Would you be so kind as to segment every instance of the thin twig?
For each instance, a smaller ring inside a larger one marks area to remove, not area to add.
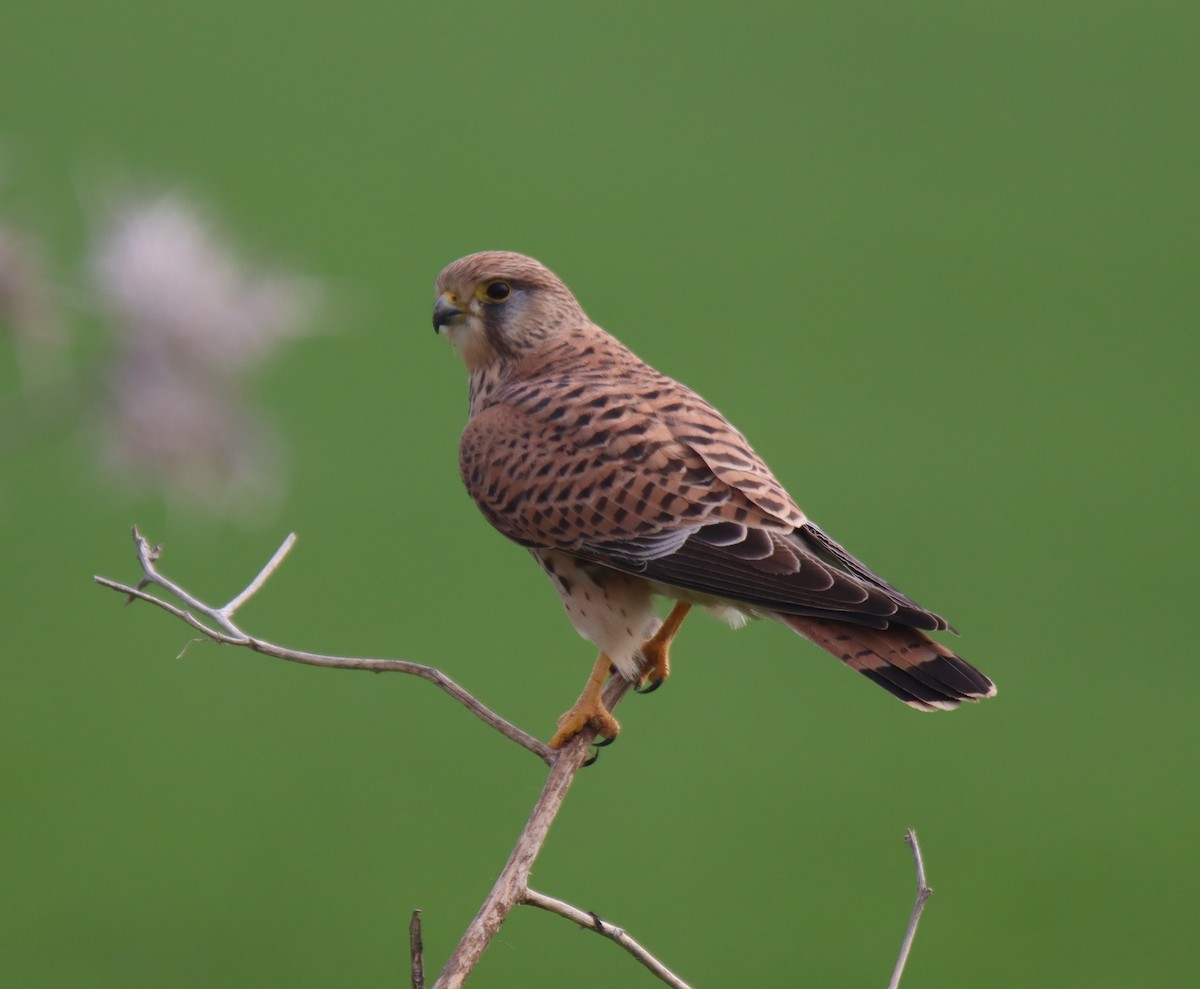
[[[920,918],[927,900],[932,892],[931,888],[927,885],[922,855],[915,830],[908,829],[904,838],[912,853],[915,863],[917,883],[917,892],[912,912],[888,989],[898,989]]]
[[[412,989],[425,989],[425,983],[423,961],[423,945],[421,927],[421,911],[419,909],[413,911],[409,927],[409,936],[411,967],[411,983]]]
[[[230,619],[240,606],[261,588],[282,562],[295,544],[297,537],[294,532],[289,534],[279,548],[250,584],[239,594],[219,610]]]
[[[135,528],[133,534],[143,572],[142,580],[136,588],[98,575],[93,578],[95,582],[135,599],[144,600],[166,611],[217,643],[245,647],[259,653],[292,662],[329,668],[365,670],[378,673],[395,672],[417,676],[435,685],[496,731],[535,754],[549,766],[555,761],[555,752],[544,743],[501,717],[435,667],[408,661],[335,656],[290,649],[250,636],[232,622],[230,615],[263,585],[294,543],[294,537],[290,536],[249,586],[222,608],[208,605],[159,572],[156,565],[161,549],[150,544]],[[160,586],[188,606],[186,610],[145,591],[148,585]],[[224,631],[202,621],[197,613]]]
[[[605,922],[595,914],[586,912],[564,902],[528,888],[522,902],[562,916],[589,930],[594,931],[612,940],[624,949],[665,983],[675,989],[691,989],[690,985],[664,965],[637,941],[620,928]]]

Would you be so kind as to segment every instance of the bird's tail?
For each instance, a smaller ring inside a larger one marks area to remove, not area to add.
[[[918,630],[905,626],[876,629],[840,621],[792,615],[776,614],[779,620],[884,688],[915,709],[925,711],[954,709],[963,700],[977,700],[995,695],[996,689],[991,680],[945,647]]]

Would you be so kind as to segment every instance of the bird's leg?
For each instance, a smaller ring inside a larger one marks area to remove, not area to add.
[[[580,696],[573,706],[559,718],[557,731],[549,743],[550,748],[559,749],[588,725],[610,741],[616,737],[620,730],[620,725],[605,706],[601,698],[601,691],[612,668],[611,660],[601,652]]]
[[[642,693],[649,693],[658,688],[669,677],[669,648],[691,607],[690,603],[678,601],[655,635],[642,644],[641,651],[644,660],[637,690]]]

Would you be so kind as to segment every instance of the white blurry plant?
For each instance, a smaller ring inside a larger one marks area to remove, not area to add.
[[[182,501],[223,514],[252,516],[269,507],[282,490],[284,471],[281,442],[249,401],[248,373],[263,364],[283,343],[308,331],[320,291],[313,280],[277,272],[255,271],[239,259],[195,208],[174,195],[155,199],[128,201],[110,212],[89,254],[89,272],[113,339],[101,420],[101,461],[138,490],[157,489],[171,501]]]

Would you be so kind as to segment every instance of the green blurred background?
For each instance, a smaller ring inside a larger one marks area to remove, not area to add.
[[[135,580],[129,524],[166,545],[163,569],[201,595],[224,600],[243,586],[290,529],[301,537],[286,565],[241,615],[253,633],[296,647],[436,663],[504,715],[545,738],[593,661],[537,567],[488,528],[461,489],[455,466],[467,386],[456,355],[429,330],[433,277],[448,260],[487,247],[533,253],[562,275],[594,318],[657,366],[705,394],[740,426],[812,516],[868,563],[960,628],[962,652],[999,683],[998,699],[950,715],[918,716],[779,626],[733,632],[702,616],[684,627],[668,688],[622,705],[623,737],[578,781],[534,871],[534,885],[622,925],[696,986],[884,986],[914,894],[904,828],[919,830],[933,887],[905,986],[1193,986],[1200,960],[1195,589],[1199,9],[1195,3],[365,4],[10,4],[0,42],[0,213],[43,240],[87,359],[99,349],[100,318],[75,286],[101,175],[188,189],[261,255],[328,280],[322,334],[292,344],[254,383],[254,398],[288,439],[290,484],[277,514],[248,526],[112,490],[76,433],[20,444],[0,463],[1,781],[0,981],[13,986],[406,985],[408,911],[423,909],[429,969],[439,968],[500,869],[544,777],[541,765],[418,680],[301,668],[212,645],[192,645],[182,624],[90,584],[92,573]],[[657,985],[612,943],[525,908],[502,928],[473,977],[483,987]],[[17,389],[8,342],[0,338],[0,386]]]

